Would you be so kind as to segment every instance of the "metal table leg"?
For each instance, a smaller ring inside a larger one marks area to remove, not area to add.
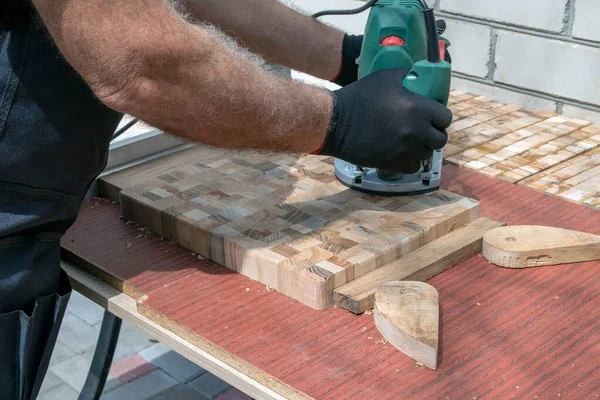
[[[102,324],[93,359],[83,388],[77,400],[98,400],[102,393],[113,358],[121,327],[122,320],[109,312],[105,310]]]

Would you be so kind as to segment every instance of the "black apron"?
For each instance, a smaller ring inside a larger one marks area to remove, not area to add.
[[[75,220],[89,186],[106,165],[109,143],[122,115],[102,105],[85,83],[64,60],[59,53],[29,0],[0,0],[0,400],[36,399],[47,369],[71,290],[69,279],[60,267],[60,238]]]

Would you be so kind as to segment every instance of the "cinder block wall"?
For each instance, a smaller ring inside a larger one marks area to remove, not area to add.
[[[448,27],[445,35],[452,43],[451,50],[454,72],[453,86],[458,89],[492,96],[500,100],[524,105],[531,108],[555,110],[559,113],[600,123],[600,0],[436,0],[437,15],[446,19]]]
[[[501,101],[517,104],[536,109],[553,110],[565,115],[600,123],[600,0],[426,0],[435,7],[437,16],[446,20],[448,26],[445,35],[452,43],[450,49],[453,59],[454,76],[452,86],[457,89],[493,97]],[[308,12],[315,12],[323,9],[340,8],[353,8],[365,3],[357,0],[281,0]],[[348,32],[363,33],[367,12],[353,17],[328,17],[323,20]]]

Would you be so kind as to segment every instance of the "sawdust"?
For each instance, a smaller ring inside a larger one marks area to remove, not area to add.
[[[133,247],[132,244],[133,243],[127,243],[125,246],[126,249],[131,249]]]
[[[366,315],[373,315],[373,310],[371,309],[369,310],[367,310],[363,313]]]
[[[129,220],[125,222],[127,223],[125,224],[130,225],[135,225],[135,222],[131,220]]]
[[[265,285],[267,292],[273,291],[274,289],[268,285]]]
[[[362,328],[362,332],[366,331],[367,329],[368,328],[364,327]]]
[[[206,257],[203,256],[198,254],[197,257],[198,259],[202,261],[207,259],[206,258]]]
[[[366,338],[369,340],[373,340],[373,337],[369,336]]]
[[[188,255],[192,256],[196,256],[196,253],[192,252]]]
[[[249,286],[247,289],[246,287],[246,291],[250,291],[250,290]]]

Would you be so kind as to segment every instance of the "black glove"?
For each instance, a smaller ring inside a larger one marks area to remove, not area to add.
[[[452,112],[445,106],[433,100],[410,91],[401,84],[409,69],[387,69],[375,72],[343,88],[332,92],[333,102],[333,111],[329,131],[323,147],[317,154],[334,156],[359,166],[377,168],[392,172],[407,173],[416,173],[420,167],[420,162],[430,158],[434,150],[441,149],[447,142],[446,130],[452,122]]]
[[[358,65],[356,61],[360,54],[363,40],[363,35],[352,35],[344,34],[342,49],[342,63],[337,77],[332,80],[333,83],[341,86],[345,86],[358,80]]]

